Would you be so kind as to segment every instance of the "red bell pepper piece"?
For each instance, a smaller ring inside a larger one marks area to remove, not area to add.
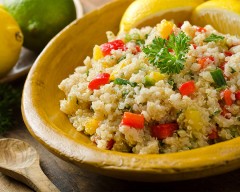
[[[197,45],[196,44],[192,44],[192,45],[195,50],[197,47]]]
[[[177,25],[178,28],[181,28],[183,24],[183,22],[179,22]]]
[[[209,60],[213,62],[214,61],[214,57],[212,56],[206,56],[208,57],[203,57],[198,59],[198,64],[200,64],[202,70],[205,66],[207,61]]]
[[[136,45],[135,50],[132,51],[132,52],[134,55],[140,52],[141,52],[141,50],[140,46]]]
[[[223,98],[225,102],[225,104],[229,106],[233,104],[233,101],[231,96],[232,94],[231,90],[227,89],[223,91]]]
[[[157,138],[160,139],[164,139],[168,137],[171,137],[173,135],[174,131],[176,131],[178,128],[178,124],[176,123],[165,123],[167,124],[162,124],[156,125],[151,128],[152,132],[152,136]]]
[[[240,90],[236,92],[235,95],[236,100],[240,100]]]
[[[127,50],[126,49],[125,43],[121,40],[115,40],[107,43],[105,43],[100,46],[101,48],[101,50],[104,56],[109,55],[111,54],[111,50],[117,50],[119,49],[125,51],[123,50]]]
[[[194,81],[189,81],[184,83],[180,86],[179,90],[182,96],[183,95],[190,95],[196,91],[194,90],[196,90]]]
[[[203,31],[204,33],[207,32],[207,31],[208,30],[203,27],[197,27],[196,31],[197,29],[197,31],[202,33]]]
[[[109,83],[110,82],[109,78],[110,80],[110,74],[106,73],[102,73],[98,75],[97,74],[96,78],[91,81],[90,82],[88,86],[88,88],[92,90],[97,89],[99,89],[101,85],[104,85]]]
[[[226,51],[224,52],[225,56],[232,56],[233,54],[233,53],[229,51]]]
[[[223,72],[225,70],[225,66],[226,62],[222,62],[219,67]]]
[[[124,112],[123,118],[121,124],[124,125],[125,125],[139,129],[145,128],[144,127],[144,116],[141,114],[137,114],[129,112]]]
[[[197,27],[196,31],[201,32],[206,32],[207,30],[205,28],[201,27]]]
[[[115,142],[116,141],[112,139],[108,141],[107,144],[106,148],[109,150],[111,150]]]
[[[213,129],[212,131],[208,136],[209,139],[217,139],[219,136],[217,130]]]

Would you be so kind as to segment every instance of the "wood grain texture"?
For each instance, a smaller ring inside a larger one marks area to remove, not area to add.
[[[25,142],[15,139],[9,139],[5,138],[0,140],[0,171],[5,174],[15,179],[24,183],[36,191],[43,192],[49,191],[54,192],[60,191],[51,182],[42,171],[39,165],[39,156],[36,150],[31,146]]]
[[[12,192],[16,191],[21,192],[32,192],[33,190],[29,188],[25,185],[19,182],[14,180],[11,178],[0,173],[0,191],[3,192],[9,192],[13,191]]]

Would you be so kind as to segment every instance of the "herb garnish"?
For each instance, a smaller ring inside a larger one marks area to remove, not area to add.
[[[140,35],[138,33],[134,33],[132,34],[126,34],[125,38],[126,42],[133,41],[135,41],[137,45],[141,46],[142,47],[144,45],[145,41],[144,39],[141,39]]]
[[[117,63],[119,63],[123,60],[126,59],[126,55],[124,55],[120,57],[117,61]]]
[[[227,85],[226,82],[225,78],[224,77],[221,69],[217,69],[214,71],[210,72],[211,75],[218,89],[219,88],[220,88]]]
[[[230,66],[231,72],[232,74],[236,72],[236,70]]]
[[[177,35],[172,34],[169,36],[169,40],[164,39],[159,37],[154,38],[152,42],[152,44],[148,45],[143,48],[143,52],[147,55],[148,58],[150,63],[154,65],[160,69],[161,73],[173,74],[178,73],[184,68],[184,64],[186,59],[186,55],[189,49],[189,45],[190,39],[184,32],[181,32]],[[169,50],[173,50],[173,53],[170,53]]]
[[[202,41],[207,42],[216,42],[224,39],[224,37],[223,36],[219,36],[215,34],[212,33],[211,35],[204,40]]]
[[[7,129],[12,128],[12,127],[14,124],[14,113],[13,108],[16,107],[20,107],[21,94],[21,90],[14,88],[12,85],[8,84],[0,84],[0,134],[4,133]]]
[[[131,82],[127,80],[119,78],[116,78],[113,82],[114,84],[123,85],[127,85],[128,84],[132,87],[138,86],[137,85],[137,83],[135,82]]]

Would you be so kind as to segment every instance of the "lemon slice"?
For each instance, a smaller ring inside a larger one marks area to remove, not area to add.
[[[138,27],[149,26],[153,26],[160,22],[163,19],[169,20],[173,20],[177,24],[182,22],[185,20],[189,20],[189,18],[193,9],[200,4],[204,2],[204,0],[148,0],[136,0],[127,8],[121,20],[120,25],[120,32],[128,32],[131,28]]]
[[[208,24],[212,25],[215,29],[223,33],[229,33],[233,35],[240,35],[240,4],[239,0],[211,0],[213,1],[208,1],[196,7],[196,8],[193,12],[192,16],[192,20],[193,24],[195,24],[201,26]]]

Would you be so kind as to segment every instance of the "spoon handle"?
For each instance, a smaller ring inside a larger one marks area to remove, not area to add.
[[[48,178],[43,172],[40,167],[41,166],[37,165],[33,167],[30,168],[32,169],[25,169],[24,172],[26,173],[22,174],[25,176],[25,184],[26,184],[37,192],[60,192],[57,188]]]

